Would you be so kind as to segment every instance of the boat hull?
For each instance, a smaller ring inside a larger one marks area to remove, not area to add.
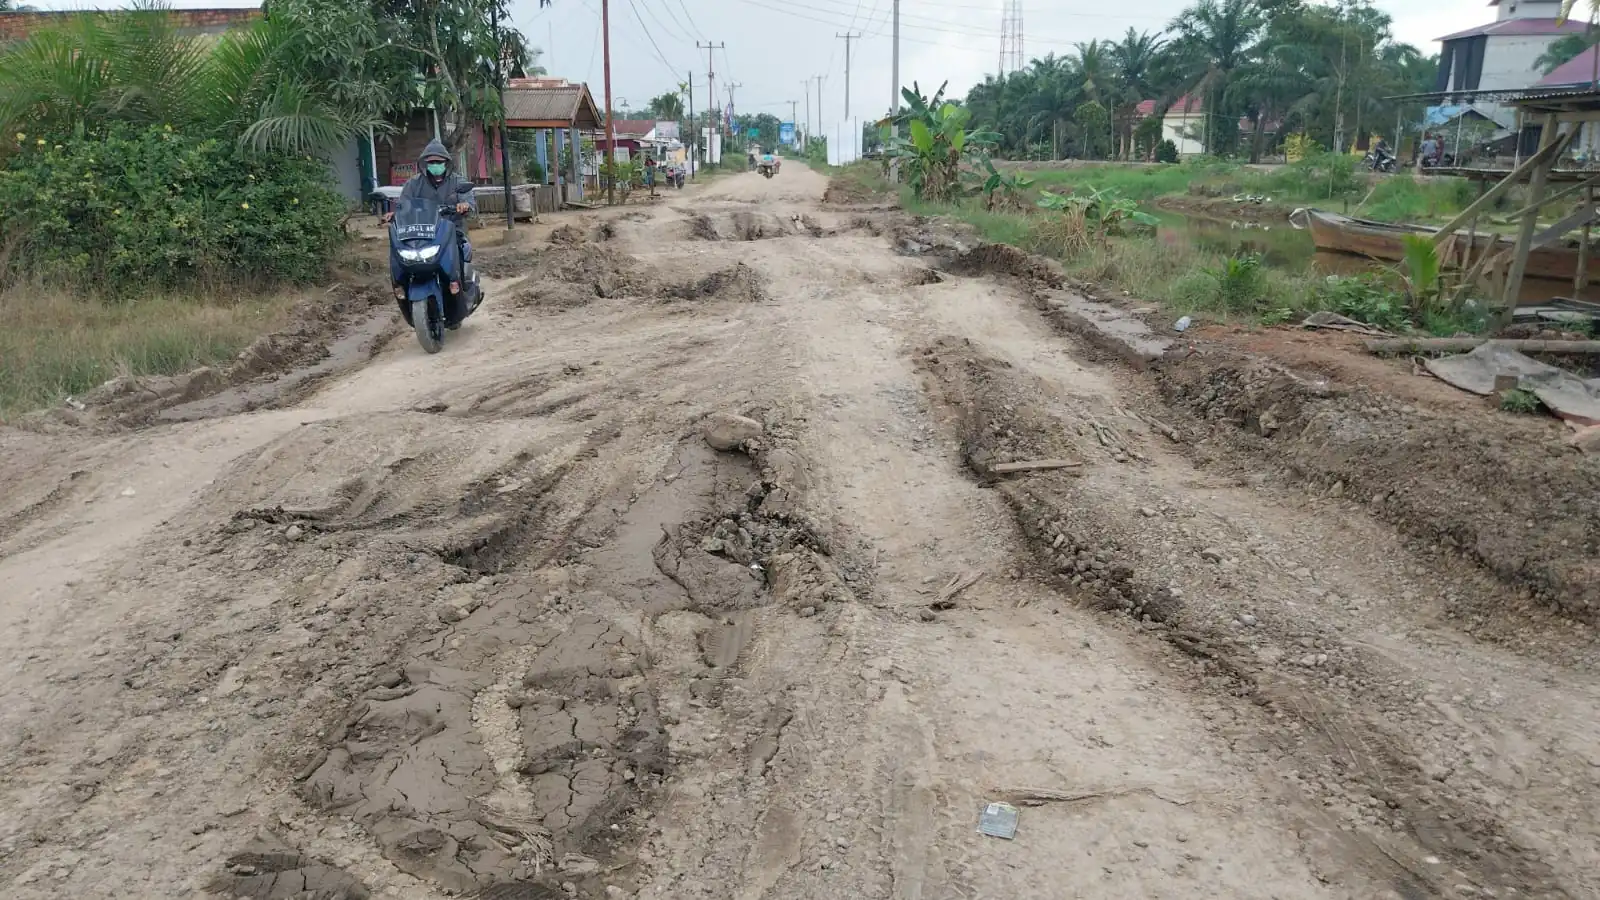
[[[1380,223],[1314,210],[1306,210],[1306,216],[1313,243],[1318,250],[1358,255],[1386,261],[1403,261],[1405,251],[1404,236],[1409,235],[1431,236],[1435,231],[1421,226]],[[1577,272],[1578,254],[1576,247],[1556,246],[1533,249],[1529,255],[1526,277],[1572,282]],[[1473,235],[1465,231],[1458,231],[1447,259],[1442,260],[1447,267],[1459,268],[1471,242],[1471,260],[1477,261],[1486,250],[1498,251],[1514,246],[1510,238],[1482,233]],[[1600,254],[1592,253],[1587,265],[1590,282],[1600,281]]]

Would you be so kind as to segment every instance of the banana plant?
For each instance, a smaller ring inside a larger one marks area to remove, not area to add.
[[[1021,208],[1023,192],[1034,184],[1034,180],[1018,174],[1010,174],[999,171],[987,155],[983,155],[979,160],[983,169],[978,175],[981,179],[980,190],[984,195],[986,208],[992,212],[997,208]]]
[[[998,144],[1002,136],[992,132],[966,129],[972,115],[971,110],[957,103],[944,100],[945,84],[930,99],[921,95],[919,86],[914,82],[913,86],[902,90],[907,109],[882,123],[880,130],[888,156],[904,160],[908,183],[922,200],[949,201],[961,190],[962,165],[971,158],[985,156],[988,150]],[[904,125],[908,136],[901,137],[891,125]]]

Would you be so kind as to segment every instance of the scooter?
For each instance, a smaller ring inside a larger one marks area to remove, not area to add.
[[[482,289],[475,274],[467,274],[472,255],[454,206],[441,206],[435,201],[412,198],[400,200],[390,227],[391,273],[395,286],[396,301],[407,324],[412,326],[423,349],[430,354],[442,350],[445,330],[455,330],[482,302]],[[458,192],[463,195],[471,193],[472,185],[463,185]]]
[[[1390,173],[1395,172],[1397,163],[1394,156],[1386,154],[1380,154],[1375,150],[1369,150],[1363,160],[1363,166],[1375,172]]]
[[[773,177],[777,170],[776,165],[771,163],[763,162],[758,165],[758,171],[765,177],[769,179]]]

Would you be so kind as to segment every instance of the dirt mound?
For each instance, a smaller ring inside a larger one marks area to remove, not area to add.
[[[158,417],[185,419],[290,402],[324,377],[365,360],[392,328],[387,312],[394,303],[381,283],[340,283],[329,289],[312,293],[294,307],[287,328],[258,337],[225,367],[204,367],[173,376],[117,376],[79,399],[85,409],[48,409],[23,418],[23,424],[33,426],[110,424],[120,427],[141,426]],[[240,393],[239,403],[216,401],[214,411],[207,402],[226,393]],[[170,410],[193,406],[194,413],[168,417]]]
[[[1068,281],[1058,265],[1044,258],[1026,252],[1007,244],[985,243],[955,257],[949,263],[950,270],[959,274],[969,275],[998,274],[1028,279],[1055,288],[1063,287]]]
[[[551,244],[564,244],[568,245],[584,243],[587,239],[582,230],[571,224],[564,224],[553,230],[547,241]]]
[[[1166,589],[1137,580],[1123,558],[1132,538],[1107,528],[1106,515],[1082,498],[1074,483],[1086,464],[1087,448],[1071,438],[1085,427],[1082,422],[1065,420],[1040,406],[1041,386],[1031,383],[1007,363],[981,355],[969,341],[944,338],[919,353],[915,364],[927,377],[930,392],[949,414],[967,468],[984,483],[999,483],[1045,575],[1093,607],[1122,611],[1147,621],[1172,621],[1179,604]],[[1004,464],[1034,460],[1061,460],[1072,465],[1031,474],[1026,481],[1005,482]],[[1103,430],[1091,428],[1097,444],[1105,440]]]
[[[825,229],[808,216],[796,214],[787,217],[743,210],[728,214],[709,215],[701,214],[692,216],[688,222],[690,236],[694,239],[716,241],[753,241],[807,234],[818,236],[825,234]]]
[[[658,289],[658,281],[646,272],[634,257],[610,247],[600,246],[586,242],[554,245],[540,256],[531,275],[518,283],[511,299],[516,306],[560,312],[585,306],[597,297],[606,299],[650,295]]]
[[[1586,622],[1600,621],[1600,471],[1600,461],[1574,453],[1551,435],[1531,439],[1524,422],[1485,417],[1466,422],[1360,389],[1335,390],[1303,378],[1269,361],[1214,351],[1162,369],[1157,379],[1168,400],[1202,419],[1229,426],[1218,435],[1241,449],[1284,465],[1328,495],[1364,501],[1372,513],[1399,526],[1407,535],[1475,560],[1509,584],[1525,589],[1540,601]]]
[[[741,262],[729,268],[719,270],[693,281],[666,287],[662,292],[665,297],[683,300],[702,300],[719,299],[743,302],[761,302],[768,299],[762,274]]]
[[[473,264],[479,274],[485,277],[501,279],[519,277],[530,273],[540,267],[542,252],[518,248],[489,247],[475,248]]]

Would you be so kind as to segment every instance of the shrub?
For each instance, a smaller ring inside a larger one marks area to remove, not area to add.
[[[249,152],[234,142],[177,133],[167,127],[118,125],[104,131],[57,138],[18,135],[19,148],[0,166],[0,245],[11,249],[1,278],[36,277],[101,286],[110,295],[181,286],[207,278],[261,283],[313,281],[324,273],[328,255],[341,239],[344,202],[332,189],[326,165],[302,154]]]
[[[1156,149],[1155,154],[1156,161],[1163,163],[1174,163],[1178,162],[1179,157],[1177,148],[1175,143],[1169,139],[1165,139],[1160,142]]]

